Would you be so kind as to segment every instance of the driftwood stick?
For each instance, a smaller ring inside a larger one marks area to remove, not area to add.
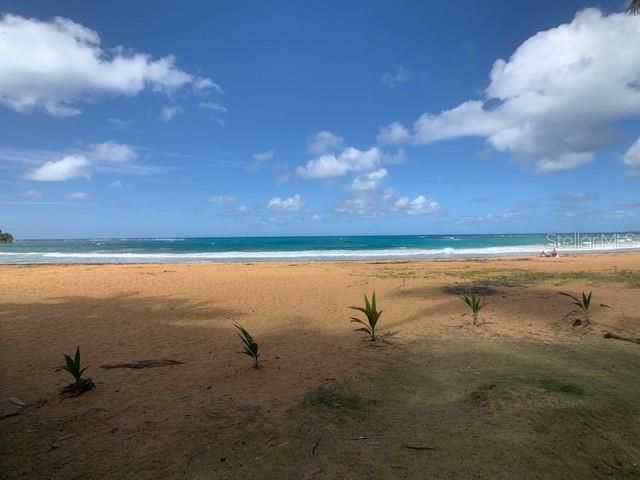
[[[136,361],[128,363],[118,363],[101,365],[100,369],[101,368],[105,369],[126,368],[134,369],[151,368],[168,366],[175,365],[181,365],[184,363],[176,360],[164,359],[150,359],[148,360],[144,360]]]
[[[635,338],[618,335],[614,333],[610,332],[608,332],[604,334],[604,338],[616,339],[633,343],[640,344],[640,338]]]

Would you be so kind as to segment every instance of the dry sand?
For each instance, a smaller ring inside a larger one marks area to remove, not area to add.
[[[132,265],[0,266],[0,416],[21,410],[21,414],[0,419],[0,475],[4,478],[427,478],[639,478],[640,472],[640,415],[639,398],[640,345],[601,338],[605,331],[640,337],[640,253],[572,257],[462,261]],[[362,304],[362,295],[375,289],[383,314],[379,328],[387,340],[372,345],[351,329],[349,306]],[[71,380],[58,367],[78,344],[97,388],[79,397],[60,401],[57,391]],[[594,290],[593,327],[571,328],[571,302],[556,292]],[[233,324],[238,321],[252,332],[263,352],[260,371],[251,368],[250,359],[242,355]],[[481,314],[482,326],[473,327],[458,294],[471,290],[482,294],[489,304]],[[100,365],[148,359],[176,359],[184,364],[146,369],[102,369]],[[28,404],[22,410],[7,400],[16,396]],[[561,429],[558,418],[570,419]]]

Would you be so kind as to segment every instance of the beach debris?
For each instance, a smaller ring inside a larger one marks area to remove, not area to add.
[[[181,365],[184,363],[176,360],[166,359],[148,359],[146,360],[142,360],[124,363],[115,363],[102,365],[99,367],[105,369],[128,368],[133,369],[152,368],[176,365]]]
[[[76,397],[96,387],[94,383],[91,378],[84,378],[77,381],[62,388],[59,395],[63,395],[72,397]]]
[[[24,401],[16,397],[12,397],[14,396],[8,398],[9,402],[10,402],[20,407],[26,407],[27,405]]]
[[[404,449],[405,448],[413,450],[429,451],[433,451],[437,450],[437,447],[430,446],[416,445],[404,445]]]
[[[25,411],[23,410],[19,410],[17,411],[8,413],[0,415],[0,420],[16,416],[20,415]]]
[[[604,334],[604,338],[615,339],[629,342],[633,343],[640,344],[640,338],[636,338],[619,335],[616,334],[611,332],[608,332]]]
[[[317,441],[314,444],[311,450],[311,455],[314,456],[315,456],[316,451],[322,439],[322,437],[319,437]]]

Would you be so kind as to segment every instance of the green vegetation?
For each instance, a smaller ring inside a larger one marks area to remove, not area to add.
[[[615,270],[602,272],[584,271],[536,271],[520,269],[484,269],[480,270],[454,271],[450,275],[471,280],[485,286],[498,287],[511,287],[524,286],[542,283],[564,284],[573,281],[582,281],[594,284],[615,283],[623,283],[632,288],[640,288],[640,272],[631,270]]]
[[[69,355],[64,355],[65,361],[65,365],[61,366],[62,369],[68,372],[73,376],[75,381],[75,385],[80,386],[82,383],[82,379],[81,377],[85,370],[86,371],[88,367],[82,368],[81,367],[79,346],[78,346],[75,354],[75,358],[71,358]]]
[[[0,243],[13,243],[14,239],[12,235],[8,233],[3,233],[1,229],[0,231]]]
[[[478,317],[479,313],[488,303],[482,303],[480,297],[476,297],[473,293],[469,295],[466,295],[460,298],[469,306],[471,310],[473,319],[473,325],[478,325]]]
[[[584,292],[582,292],[582,297],[580,298],[565,292],[559,292],[559,294],[570,298],[574,301],[573,304],[579,307],[581,313],[582,313],[584,325],[586,326],[590,324],[590,313],[592,293],[590,291],[588,295]],[[580,325],[581,323],[579,319],[573,325]],[[568,315],[575,312],[573,311],[568,314]]]
[[[365,313],[366,321],[355,317],[351,317],[351,322],[361,324],[363,326],[354,330],[355,331],[362,331],[366,333],[370,336],[371,341],[376,341],[375,331],[379,318],[383,312],[382,310],[378,311],[377,309],[375,291],[373,291],[371,302],[370,303],[366,294],[364,295],[365,303],[365,307],[357,307],[353,306],[349,308]]]
[[[573,396],[577,397],[586,395],[585,391],[580,387],[576,385],[569,383],[563,383],[555,380],[545,379],[538,382],[540,387],[548,392],[564,394],[564,395]]]
[[[321,387],[307,394],[306,399],[312,406],[334,411],[345,411],[355,413],[362,413],[366,412],[369,403],[363,398],[356,394],[343,394],[331,389]]]
[[[243,343],[243,351],[239,353],[246,354],[254,360],[254,368],[259,368],[258,360],[260,355],[259,351],[259,347],[249,332],[239,324],[234,325],[241,332],[237,334],[241,339]]]

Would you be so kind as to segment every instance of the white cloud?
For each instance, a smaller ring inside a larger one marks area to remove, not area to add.
[[[80,177],[88,178],[90,163],[86,156],[81,154],[68,155],[59,160],[49,161],[38,167],[30,171],[26,174],[26,178],[35,181],[63,181]]]
[[[604,16],[598,9],[590,8],[577,13],[572,22],[534,35],[518,47],[508,61],[498,60],[494,63],[490,76],[491,81],[482,100],[465,102],[454,108],[436,114],[426,113],[419,118],[410,130],[395,122],[381,130],[378,137],[381,143],[409,142],[420,144],[468,136],[484,137],[497,151],[510,153],[532,162],[539,173],[569,170],[588,163],[599,149],[618,141],[618,135],[613,129],[616,123],[626,118],[640,116],[640,55],[628,45],[640,45],[640,30],[637,18],[621,13]]]
[[[73,192],[66,195],[64,197],[70,200],[85,200],[89,198],[88,194],[84,192]]]
[[[224,113],[228,112],[225,106],[218,102],[200,102],[198,105],[199,108],[217,111]]]
[[[225,205],[234,204],[237,200],[235,196],[229,195],[213,195],[215,196],[210,196],[208,200],[208,203],[215,204],[221,204]]]
[[[422,195],[420,195],[412,199],[405,197],[399,198],[395,201],[393,209],[396,211],[406,213],[410,215],[421,215],[434,213],[439,210],[440,206],[437,202]]]
[[[29,189],[23,193],[23,197],[29,199],[38,199],[42,198],[42,193],[37,190],[33,189]]]
[[[634,144],[632,144],[623,157],[623,162],[630,168],[629,173],[632,175],[640,175],[640,137]]]
[[[272,160],[274,156],[274,151],[272,150],[268,150],[270,151],[260,152],[256,153],[252,155],[252,157],[255,161],[260,162]]]
[[[365,191],[372,190],[376,189],[387,175],[387,170],[383,168],[380,169],[367,174],[357,176],[353,181],[351,185],[351,189],[358,191]]]
[[[384,153],[382,157],[382,162],[386,164],[396,165],[403,164],[407,162],[407,157],[405,153],[404,149],[400,149],[395,153]]]
[[[124,185],[122,181],[118,179],[119,180],[115,180],[107,185],[109,189],[119,189],[123,188]]]
[[[321,155],[336,151],[341,149],[343,144],[343,138],[328,131],[320,131],[309,138],[307,144],[307,151],[314,155]]]
[[[379,213],[375,209],[374,203],[370,197],[362,194],[345,200],[336,208],[336,212],[343,214],[347,214],[363,216],[375,216]]]
[[[189,86],[196,91],[221,91],[220,87],[208,78],[198,77],[177,68],[173,55],[155,59],[147,54],[130,52],[121,47],[105,51],[101,46],[101,40],[98,33],[67,18],[57,17],[50,21],[45,21],[13,15],[0,16],[0,103],[19,112],[28,112],[34,109],[42,109],[51,115],[62,117],[81,114],[79,104],[96,101],[99,97],[120,95],[133,96],[146,89],[163,94],[168,94]]]
[[[93,160],[117,163],[127,163],[135,160],[138,156],[136,152],[128,145],[124,144],[120,144],[114,141],[109,141],[98,144],[92,144],[88,154]]]
[[[389,88],[395,88],[399,84],[406,82],[409,78],[409,73],[407,69],[401,65],[393,72],[385,72],[382,76],[382,83]]]
[[[383,144],[400,143],[404,143],[410,141],[412,138],[412,133],[404,126],[399,122],[396,121],[387,126],[381,128],[378,134],[377,138],[379,142]]]
[[[301,177],[311,179],[318,179],[336,177],[342,176],[350,172],[361,172],[370,170],[377,168],[382,159],[382,152],[378,147],[374,147],[368,150],[359,150],[349,146],[338,155],[332,154],[325,154],[309,161],[303,166],[297,168],[297,172]]]
[[[304,203],[303,200],[299,194],[295,194],[295,195],[291,197],[285,198],[276,197],[271,199],[268,203],[268,208],[275,210],[286,212],[296,212],[300,211]]]
[[[161,119],[166,122],[170,121],[177,115],[183,113],[183,108],[179,106],[172,106],[166,105],[161,110]]]

